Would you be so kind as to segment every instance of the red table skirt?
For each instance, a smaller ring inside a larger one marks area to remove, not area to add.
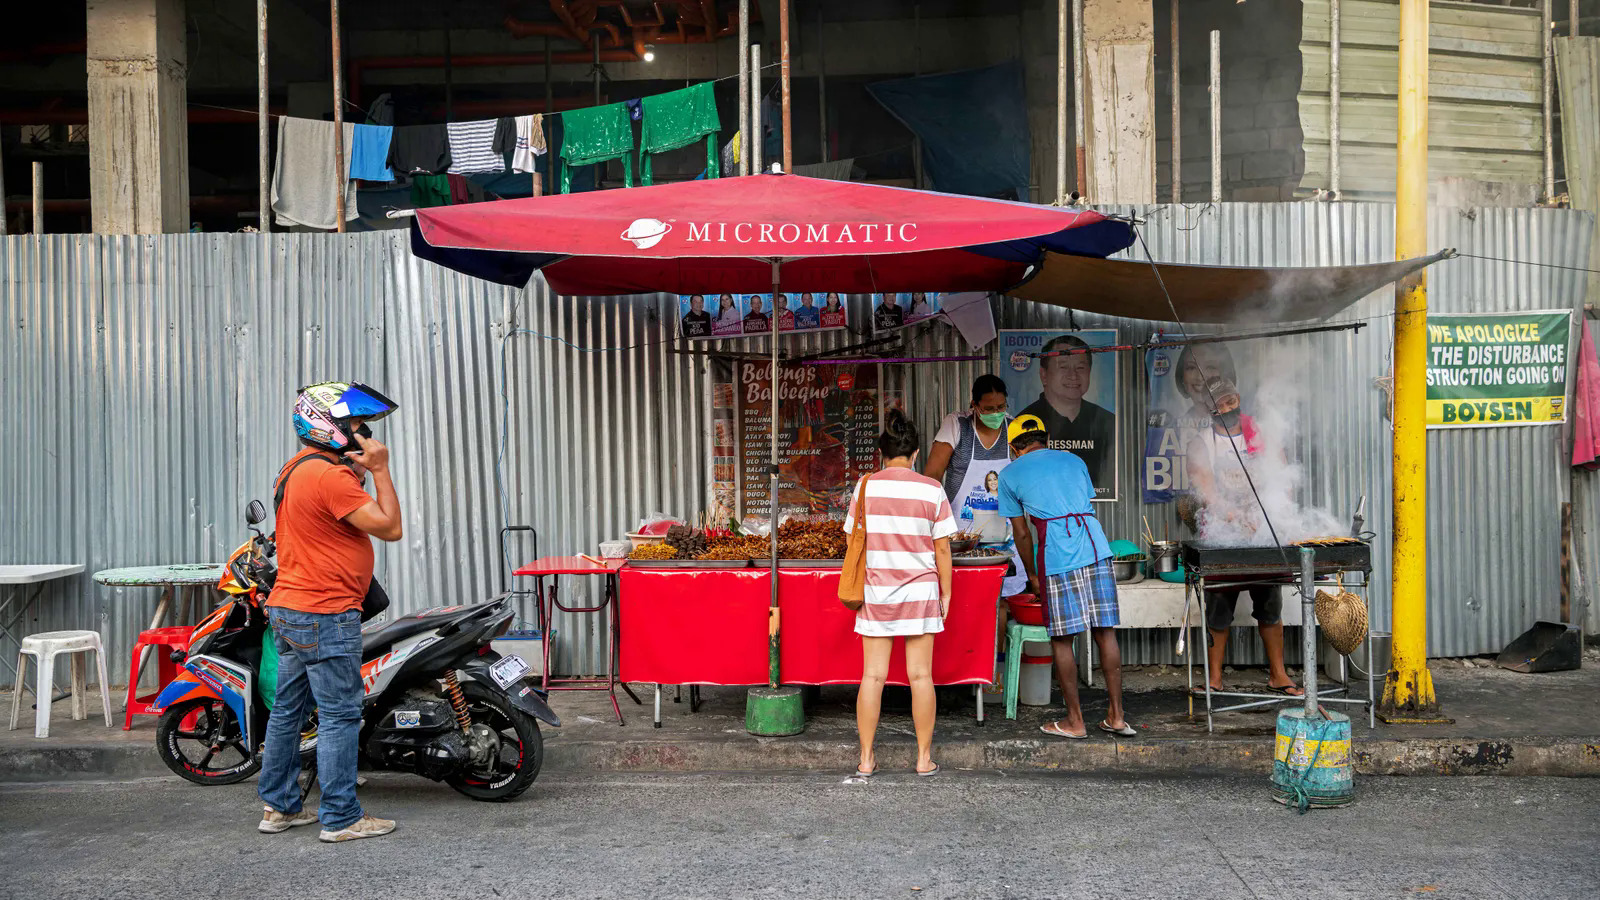
[[[624,568],[619,574],[621,630],[620,673],[624,681],[670,684],[753,685],[768,682],[769,569],[716,570]],[[783,569],[779,571],[781,642],[781,681],[787,684],[854,684],[860,681],[863,663],[861,638],[853,632],[855,615],[837,599],[839,569]],[[944,631],[936,636],[932,672],[936,684],[992,683],[995,664],[998,598],[1005,567],[957,567],[953,573],[953,598]],[[903,642],[895,641],[888,683],[906,685]]]

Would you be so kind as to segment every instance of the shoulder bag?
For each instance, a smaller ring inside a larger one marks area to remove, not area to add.
[[[845,607],[852,611],[858,611],[864,606],[864,595],[866,560],[865,556],[867,535],[866,528],[865,488],[869,477],[864,475],[859,482],[856,499],[854,526],[850,534],[842,568],[838,596]]]

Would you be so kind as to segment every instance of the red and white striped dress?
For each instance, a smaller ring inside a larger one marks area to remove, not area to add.
[[[868,476],[865,498],[866,549],[865,604],[856,616],[855,633],[875,637],[937,633],[944,629],[940,609],[940,589],[935,558],[935,540],[954,535],[958,529],[941,483],[906,468],[892,467]],[[846,532],[853,531],[856,513],[854,499],[844,524]]]

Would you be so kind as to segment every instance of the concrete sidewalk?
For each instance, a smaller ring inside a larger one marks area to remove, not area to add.
[[[1079,743],[1042,735],[1038,725],[1060,715],[1060,708],[1020,707],[1017,720],[1005,720],[998,694],[986,701],[987,723],[976,725],[971,688],[942,690],[935,759],[952,768],[1155,775],[1261,775],[1270,772],[1275,734],[1275,707],[1218,715],[1216,733],[1206,734],[1203,714],[1190,721],[1183,668],[1141,667],[1127,671],[1125,706],[1140,737],[1116,740],[1091,728],[1105,712],[1106,694],[1100,688],[1084,691],[1092,738]],[[1419,775],[1600,775],[1600,651],[1590,649],[1583,670],[1529,676],[1448,659],[1432,661],[1437,692],[1453,725],[1368,727],[1362,707],[1340,707],[1352,716],[1356,771],[1366,774]],[[761,772],[852,771],[855,758],[854,687],[825,687],[808,710],[808,730],[792,738],[755,738],[744,731],[744,688],[705,688],[702,708],[691,714],[685,688],[682,703],[672,703],[673,688],[664,688],[663,729],[651,728],[652,685],[634,685],[644,705],[635,707],[619,690],[627,725],[619,728],[604,693],[558,692],[551,699],[564,727],[545,730],[546,772]],[[0,782],[136,778],[169,774],[153,750],[154,717],[136,717],[133,731],[121,731],[120,703],[113,703],[117,726],[107,730],[101,720],[71,721],[68,700],[55,704],[50,739],[35,740],[27,695],[18,731],[0,731]],[[889,689],[879,736],[879,762],[886,771],[910,767],[915,753],[906,691]],[[1262,670],[1242,670],[1229,676],[1232,685],[1265,684]],[[0,693],[0,710],[9,710],[10,695]]]

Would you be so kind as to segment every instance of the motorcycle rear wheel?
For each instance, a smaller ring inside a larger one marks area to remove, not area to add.
[[[261,764],[259,756],[250,754],[236,718],[224,702],[215,698],[199,698],[172,705],[159,718],[156,736],[158,755],[171,771],[187,780],[200,785],[222,785],[240,782],[256,774]],[[225,765],[213,765],[220,755],[223,760],[238,760]]]
[[[502,746],[496,772],[492,778],[485,778],[481,774],[469,773],[446,779],[450,786],[469,798],[487,802],[505,802],[515,799],[529,788],[538,775],[543,760],[542,737],[537,720],[513,706],[503,695],[475,682],[463,682],[462,687],[473,723],[487,725],[501,736]]]

